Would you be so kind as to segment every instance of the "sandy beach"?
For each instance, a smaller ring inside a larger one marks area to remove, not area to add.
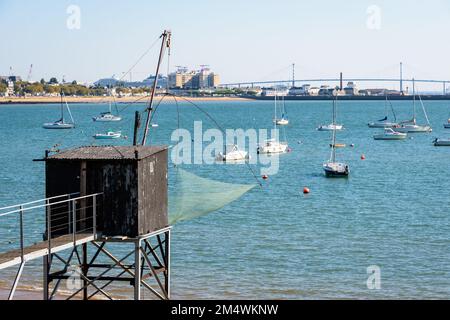
[[[0,104],[45,104],[60,103],[60,97],[0,97]],[[251,101],[248,99],[237,97],[178,97],[177,99],[180,101],[187,99],[194,102],[209,101]],[[109,101],[110,97],[66,97],[67,103],[105,103]],[[149,99],[149,97],[137,97],[124,97],[115,99],[117,103],[147,102]],[[156,97],[156,101],[160,100],[163,97],[159,96],[160,97]],[[171,100],[171,97],[166,97],[165,99]]]

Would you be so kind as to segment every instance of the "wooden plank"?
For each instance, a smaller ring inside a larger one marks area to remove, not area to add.
[[[41,258],[48,255],[48,241],[43,241],[24,248],[24,258],[25,262],[39,258]],[[0,254],[0,270],[20,264],[22,262],[21,257],[21,250],[20,249],[16,250],[13,250]],[[52,253],[55,253],[66,250],[74,246],[73,239],[73,235],[67,235],[52,239],[51,244],[51,249]],[[77,234],[76,237],[76,246],[86,243],[90,242],[94,240],[94,236],[91,234]]]

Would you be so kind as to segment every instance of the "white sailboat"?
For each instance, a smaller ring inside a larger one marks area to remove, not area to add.
[[[282,114],[281,118],[278,118],[277,115],[277,95],[275,95],[275,117],[273,121],[276,125],[280,126],[284,126],[289,125],[289,120],[287,116],[286,108],[285,104],[285,100],[286,99],[282,98],[281,108],[282,110],[281,114]]]
[[[58,120],[52,123],[44,123],[43,126],[44,129],[71,129],[75,128],[75,123],[73,118],[69,107],[67,101],[65,101],[65,105],[71,119],[70,123],[64,121],[64,100],[63,102],[64,96],[64,94],[61,90],[60,96],[61,94],[61,107],[60,105],[61,111],[61,118]]]
[[[325,173],[326,177],[348,177],[350,172],[349,165],[341,162],[337,162],[336,157],[336,151],[337,147],[336,140],[337,129],[333,130],[332,139],[331,150],[331,156],[329,161],[323,164],[323,169]],[[333,121],[332,125],[336,125],[336,102],[333,105]]]
[[[396,115],[392,104],[388,99],[388,97],[386,94],[385,109],[385,118],[382,119],[375,122],[372,122],[368,124],[369,128],[392,128],[398,126]],[[389,122],[388,102],[389,102],[394,118],[394,122]]]
[[[94,117],[93,116],[93,121],[96,122],[118,122],[122,120],[122,119],[123,118],[118,115],[114,115],[112,112],[112,103],[110,99],[109,104],[109,110],[110,111],[101,113],[100,116]],[[110,89],[109,91],[110,97],[114,97],[113,96]],[[117,105],[116,107],[116,111],[118,114]]]
[[[322,125],[317,128],[318,131],[340,131],[344,129],[344,126],[342,125],[336,124],[334,119],[336,119],[337,115],[337,110],[336,112],[337,106],[336,107],[337,101],[337,95],[334,100],[333,98],[333,123],[332,123],[328,125]]]
[[[394,127],[394,130],[401,133],[429,133],[433,131],[421,97],[419,94],[419,98],[425,118],[426,118],[427,124],[423,125],[418,125],[416,117],[416,101],[415,82],[413,78],[413,119],[402,122],[397,126]]]
[[[279,139],[270,139],[259,145],[257,152],[259,154],[273,154],[286,153],[288,150],[289,146],[287,142],[280,142]],[[275,95],[275,103],[274,108],[275,115],[274,119],[277,119],[277,95]],[[274,120],[274,122],[275,130],[277,130],[277,122]],[[285,136],[285,132],[283,130],[284,134]]]
[[[217,155],[216,160],[225,162],[230,161],[240,161],[249,159],[249,157],[248,152],[239,150],[238,146],[236,145],[227,145],[226,148],[225,152],[221,152]]]

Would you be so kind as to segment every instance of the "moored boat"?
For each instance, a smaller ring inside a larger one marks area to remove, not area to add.
[[[120,131],[116,132],[114,132],[110,131],[105,134],[103,133],[99,133],[94,135],[94,138],[99,140],[112,139],[118,139],[122,137],[122,133]]]
[[[239,150],[238,146],[236,145],[228,145],[226,148],[225,152],[221,152],[217,155],[216,160],[219,161],[225,161],[223,162],[232,161],[240,161],[249,159],[249,157],[248,152]]]
[[[336,118],[337,112],[336,110],[337,106],[336,99],[333,104],[333,116],[332,125],[335,129],[333,130],[331,148],[332,149],[331,156],[329,161],[323,164],[323,169],[325,173],[326,177],[333,178],[340,178],[340,177],[344,178],[348,177],[350,172],[349,165],[344,163],[338,162],[336,159],[336,151],[338,147],[344,144],[336,144],[336,136],[337,132],[336,125]]]
[[[69,107],[66,100],[65,105],[66,107],[68,112],[71,119],[71,122],[65,122],[64,115],[64,103],[63,98],[64,100],[64,95],[63,91],[60,92],[61,100],[60,106],[61,114],[61,118],[58,120],[52,123],[44,123],[42,127],[45,129],[71,129],[75,128],[75,123],[73,118]]]
[[[450,139],[448,138],[444,139],[440,139],[439,138],[435,139],[433,143],[434,143],[434,146],[450,146]]]
[[[384,133],[380,134],[374,135],[374,139],[377,140],[405,140],[407,137],[407,133],[402,133],[395,131],[391,128],[385,128],[385,129]]]

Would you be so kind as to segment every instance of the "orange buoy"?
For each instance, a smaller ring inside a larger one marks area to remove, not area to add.
[[[303,189],[303,193],[305,194],[309,194],[310,193],[310,189],[306,187]]]
[[[366,156],[364,154],[362,155],[361,156],[361,160],[366,160]]]

